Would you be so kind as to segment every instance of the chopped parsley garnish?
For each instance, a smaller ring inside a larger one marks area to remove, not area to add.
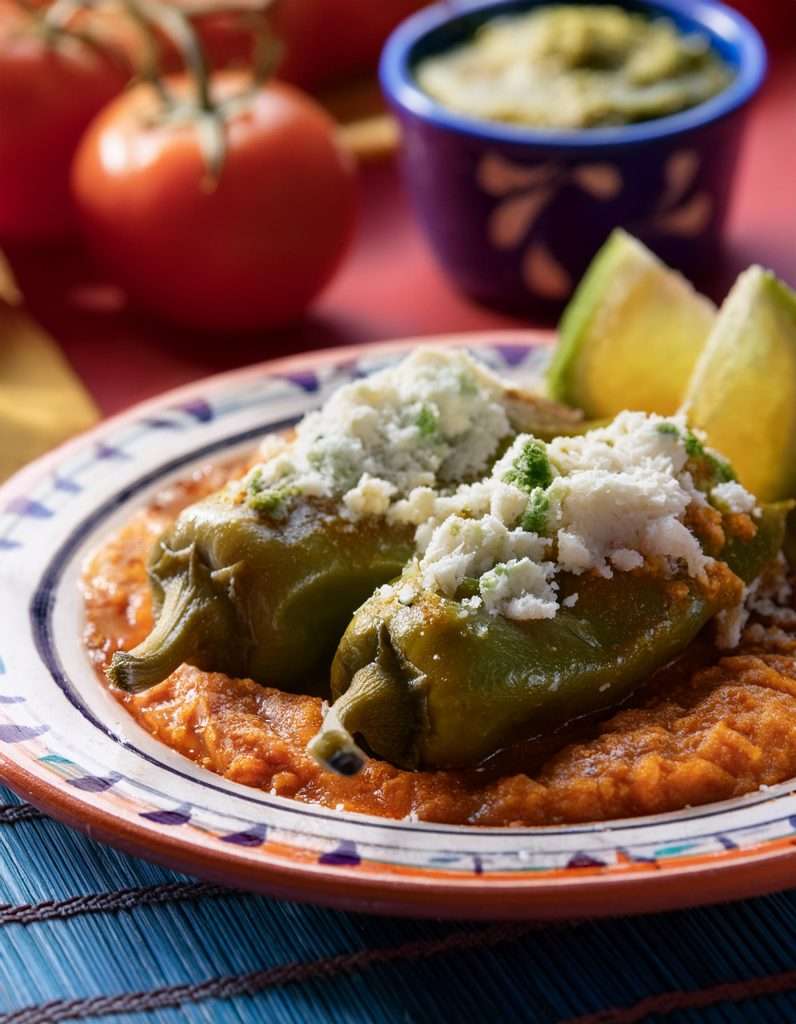
[[[695,475],[699,478],[709,477],[708,484],[722,483],[734,481],[738,478],[729,463],[708,451],[703,443],[691,429],[687,429],[683,436],[675,424],[665,421],[657,424],[656,429],[660,434],[674,436],[683,440],[685,451],[690,460],[704,460],[704,468]]]
[[[550,503],[545,491],[553,481],[553,470],[547,454],[546,444],[533,438],[525,443],[521,451],[504,477],[504,482],[509,483],[528,493],[528,502],[520,523],[522,530],[541,534],[545,531]]]
[[[546,528],[550,502],[548,496],[541,487],[536,487],[530,494],[526,508],[521,521],[521,526],[524,531],[540,534],[544,534]]]
[[[309,450],[306,455],[307,464],[337,491],[343,493],[356,485],[362,472],[355,453],[343,445],[320,446]],[[319,436],[316,440],[323,441],[323,437]]]
[[[421,409],[416,419],[416,425],[423,437],[430,438],[437,434],[438,430],[438,420],[436,416],[429,406],[424,405]]]
[[[475,381],[468,373],[460,373],[459,378],[460,393],[465,396],[474,397],[478,392],[478,387]]]
[[[703,459],[710,484],[731,482],[738,479],[730,464],[707,450],[704,445],[692,431],[688,430],[685,436],[685,447],[686,453],[690,459]]]
[[[275,518],[281,518],[286,515],[288,502],[298,494],[298,488],[286,483],[279,485],[266,485],[262,478],[262,474],[259,467],[252,472],[247,485],[247,503],[250,508],[259,513]]]
[[[464,577],[456,592],[456,597],[460,600],[478,595],[479,591],[479,579],[474,577]]]
[[[266,486],[262,477],[262,469],[258,466],[250,473],[248,481],[246,482],[248,493],[251,495],[257,494],[264,490]]]
[[[684,445],[686,453],[690,458],[695,458],[705,456],[705,449],[702,443],[690,429],[685,432]]]
[[[737,476],[730,464],[706,452],[706,456],[714,476],[719,483],[723,483],[732,482],[737,480]]]
[[[512,484],[530,493],[536,488],[546,488],[552,483],[553,475],[545,444],[539,440],[531,439],[525,445],[504,477],[504,481]]]

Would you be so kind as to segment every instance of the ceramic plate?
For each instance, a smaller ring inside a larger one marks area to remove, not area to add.
[[[176,754],[143,731],[99,684],[81,646],[82,612],[77,580],[85,555],[168,482],[187,475],[195,464],[251,447],[265,431],[283,428],[323,402],[334,388],[386,364],[415,341],[332,351],[272,362],[189,386],[114,418],[16,475],[0,492],[0,777],[25,798],[60,820],[127,850],[195,874],[237,886],[353,909],[443,916],[539,918],[624,913],[750,895],[790,884],[796,876],[796,797],[789,783],[733,801],[662,816],[567,827],[482,829],[379,819],[300,803],[226,781]],[[471,348],[496,369],[517,380],[526,379],[544,356],[546,336],[524,332],[443,339]]]

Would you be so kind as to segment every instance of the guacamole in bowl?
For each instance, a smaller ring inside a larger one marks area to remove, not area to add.
[[[401,128],[403,172],[420,220],[442,266],[466,295],[501,310],[548,319],[557,315],[594,254],[616,226],[627,228],[677,270],[697,276],[717,258],[749,105],[765,77],[765,46],[751,23],[719,0],[631,0],[602,4],[593,0],[564,6],[545,0],[459,0],[434,4],[401,24],[388,41],[380,64],[381,84]],[[504,83],[544,74],[557,83],[555,97],[536,103],[543,90],[513,83],[524,109],[467,106],[467,97],[498,104],[500,91],[480,85],[477,73],[461,75],[465,108],[454,107],[430,94],[426,76],[443,61],[465,62],[469,48],[502,49],[494,40],[502,38],[510,52],[525,54],[518,64],[496,57],[491,76]],[[707,82],[716,93],[696,92],[696,84]],[[534,107],[543,124],[518,119],[533,117]]]
[[[684,32],[666,17],[649,17],[614,5],[566,5],[539,6],[527,12],[498,15],[482,24],[471,39],[448,50],[423,58],[416,67],[417,84],[430,96],[450,110],[476,118],[546,129],[585,129],[643,122],[690,109],[724,90],[734,76],[728,65],[714,52],[706,35],[698,31]]]

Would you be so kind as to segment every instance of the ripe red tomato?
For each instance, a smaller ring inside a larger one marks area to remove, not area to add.
[[[295,319],[333,275],[352,234],[356,194],[355,170],[348,155],[336,143],[334,123],[316,103],[289,85],[273,82],[256,90],[245,103],[236,106],[225,122],[226,157],[218,182],[210,188],[195,119],[187,123],[164,119],[160,101],[151,86],[140,84],[110,104],[92,124],[77,153],[72,176],[73,190],[85,235],[101,264],[137,303],[176,323],[211,329],[245,329],[277,326]],[[226,72],[213,75],[212,90],[216,104],[244,92],[249,84],[247,76]],[[183,77],[167,82],[179,97],[185,97],[190,84]]]
[[[371,70],[376,66],[382,46],[393,28],[408,16],[427,4],[430,0],[284,0],[276,5],[273,16],[275,33],[284,41],[285,53],[278,72],[279,77],[307,88],[314,88]]]
[[[386,38],[397,24],[430,0],[278,0],[269,16],[274,33],[285,49],[278,71],[278,77],[308,89],[315,89],[374,69]],[[216,5],[220,12],[200,18],[196,23],[212,64],[217,67],[248,63],[252,55],[252,30],[236,13],[224,13],[224,2]],[[188,12],[196,8],[196,0],[174,0]],[[169,63],[173,67],[174,54],[169,54]]]
[[[0,5],[0,240],[38,240],[61,236],[69,232],[73,222],[69,185],[69,168],[80,137],[99,110],[122,90],[130,74],[129,68],[115,57],[64,34],[47,41],[33,16],[7,4]]]

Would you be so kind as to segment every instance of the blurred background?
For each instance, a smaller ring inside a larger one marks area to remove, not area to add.
[[[99,152],[136,163],[123,109],[81,158],[82,233],[69,224],[53,239],[3,217],[3,175],[26,196],[35,173],[26,169],[21,154],[28,145],[38,166],[54,167],[77,128],[69,120],[104,107],[133,71],[146,75],[149,52],[130,12],[105,3],[92,10],[58,0],[54,23],[77,35],[88,34],[122,55],[110,81],[84,83],[83,111],[79,85],[59,85],[55,75],[42,70],[40,50],[20,42],[19,20],[31,17],[30,10],[5,0],[0,5],[0,51],[5,46],[9,72],[0,71],[0,245],[7,261],[4,288],[7,304],[0,345],[0,392],[6,383],[5,432],[39,430],[42,435],[23,450],[25,458],[98,415],[112,413],[165,389],[214,372],[301,350],[427,334],[551,324],[551,314],[505,314],[484,307],[461,294],[437,263],[402,182],[399,133],[380,96],[375,72],[384,41],[397,24],[425,4],[418,0],[283,0],[266,12],[266,52],[253,53],[260,5],[223,11],[183,0],[173,7],[189,12],[212,67],[249,67],[257,60],[322,105],[336,121],[337,144],[349,154],[356,169],[335,167],[323,140],[305,144],[286,129],[278,143],[273,180],[257,179],[284,208],[306,206],[297,188],[280,195],[303,158],[319,210],[303,212],[314,226],[302,230],[304,251],[327,249],[325,264],[306,273],[331,279],[301,315],[284,315],[284,323],[227,327],[223,307],[216,318],[192,307],[207,286],[189,259],[192,243],[168,237],[168,202],[176,202],[177,185],[142,199],[148,187],[132,173],[126,186],[100,163]],[[796,279],[793,233],[796,222],[796,134],[792,115],[796,98],[796,7],[793,0],[741,0],[733,5],[755,24],[769,48],[770,74],[749,110],[721,255],[702,267],[698,284],[719,300],[740,269],[753,262],[764,263],[792,284]],[[39,338],[41,363],[56,360],[55,374],[74,372],[83,389],[58,404],[58,413],[41,424],[20,421],[21,395],[30,395],[31,331]],[[197,240],[217,230],[216,260],[206,274],[221,276],[236,244],[213,219],[197,225]],[[118,283],[126,274],[176,315],[147,313]],[[173,44],[174,26],[163,22],[159,48],[166,72],[186,61]],[[125,203],[129,217],[109,246],[106,222]],[[55,192],[44,179],[33,182],[36,197]],[[229,301],[239,309],[254,302],[237,296],[232,282]],[[6,472],[23,458],[22,449],[6,462]],[[290,115],[311,120],[312,112],[303,109]],[[337,222],[329,227],[329,210],[337,210]]]

